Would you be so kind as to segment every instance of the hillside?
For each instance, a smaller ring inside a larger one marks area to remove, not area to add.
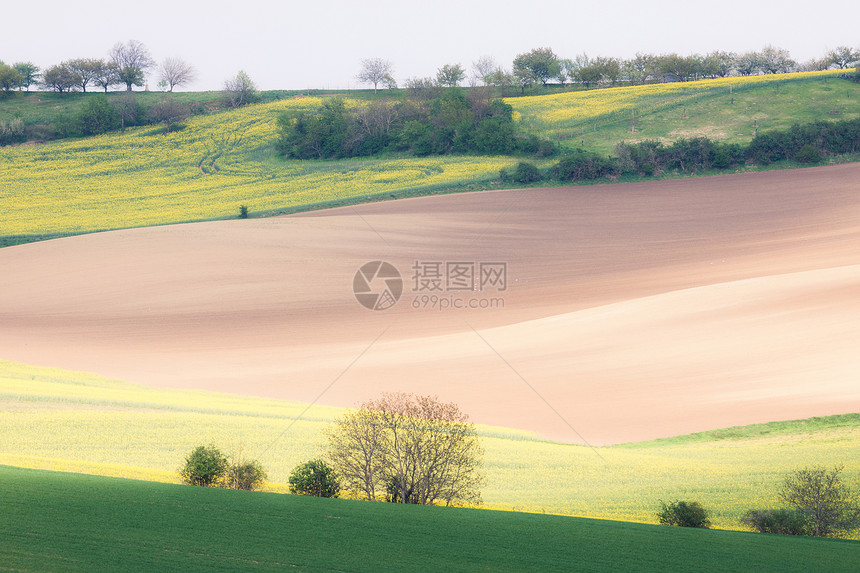
[[[91,138],[0,148],[0,245],[78,233],[150,225],[237,217],[241,205],[247,206],[252,216],[440,191],[465,190],[493,186],[500,169],[515,164],[516,157],[451,156],[426,158],[401,157],[332,161],[285,161],[273,155],[277,114],[284,110],[309,110],[321,104],[319,97],[297,97],[191,118],[181,130],[166,135],[160,127],[146,127]],[[731,141],[749,141],[756,121],[759,129],[783,127],[799,121],[858,117],[859,84],[830,77],[832,73],[780,75],[618,88],[509,99],[522,126],[532,132],[558,140],[568,148],[583,142],[587,148],[609,153],[617,141],[651,138],[667,140],[699,134]],[[637,113],[636,134],[630,133],[633,112]]]
[[[266,490],[284,492],[290,470],[298,464],[319,455],[324,445],[322,429],[343,411],[337,407],[312,406],[269,399],[195,391],[157,390],[85,374],[0,361],[0,410],[3,414],[4,431],[0,436],[0,464],[177,483],[183,457],[198,444],[214,443],[233,453],[260,460],[270,475]],[[486,507],[654,523],[659,499],[695,498],[712,510],[715,528],[740,529],[739,517],[750,507],[775,507],[781,475],[809,463],[847,463],[847,476],[860,476],[854,453],[860,441],[860,413],[715,431],[708,434],[593,449],[544,441],[529,432],[480,425],[478,429],[486,454],[487,483],[482,492]]]
[[[806,123],[821,120],[852,119],[860,117],[860,84],[836,77],[835,72],[814,72],[757,76],[731,77],[701,81],[660,84],[509,99],[522,124],[532,132],[558,140],[568,149],[583,146],[587,149],[611,154],[616,143],[655,140],[669,143],[683,137],[704,137],[730,143],[748,143],[757,132],[787,128],[796,123]]]
[[[138,571],[161,571],[168,569],[219,571],[264,571],[294,568],[301,570],[398,571],[432,570],[457,571],[631,571],[806,571],[810,570],[851,571],[860,567],[857,542],[676,528],[539,515],[308,498],[148,483],[0,467],[0,520],[5,534],[0,538],[0,561],[11,570],[114,571],[132,567]]]

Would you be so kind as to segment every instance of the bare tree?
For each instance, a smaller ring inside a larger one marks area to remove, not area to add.
[[[384,486],[385,462],[383,452],[387,447],[388,434],[379,422],[379,417],[376,412],[363,408],[349,411],[337,420],[326,431],[330,447],[330,458],[341,479],[345,489],[362,493],[368,501],[376,500],[378,491]]]
[[[356,77],[360,82],[373,85],[375,94],[380,84],[389,85],[394,82],[392,75],[393,73],[393,65],[390,61],[379,58],[362,59],[362,66],[360,71]]]
[[[156,65],[146,47],[141,43],[135,40],[130,40],[127,44],[118,43],[113,47],[110,53],[111,60],[116,64],[120,82],[126,84],[128,92],[135,86],[143,86],[147,70]]]
[[[124,92],[120,97],[114,100],[113,104],[119,115],[121,122],[121,129],[124,133],[126,127],[137,123],[139,114],[141,110],[136,101],[134,92]]]
[[[860,527],[860,494],[851,490],[843,481],[840,475],[845,466],[838,466],[830,470],[817,466],[799,470],[785,477],[783,487],[779,494],[780,498],[792,508],[802,511],[811,521],[812,536],[840,536]]]
[[[168,91],[172,91],[175,86],[187,84],[193,82],[196,78],[196,70],[189,64],[180,58],[176,57],[165,58],[160,67],[160,78],[168,87]]]
[[[359,410],[349,412],[335,422],[328,432],[331,459],[347,488],[362,492],[368,500],[377,499],[384,493],[387,500],[400,503],[431,504],[443,502],[447,505],[480,503],[480,486],[484,479],[480,471],[483,455],[474,426],[455,404],[441,402],[435,397],[393,393],[363,404]]]
[[[173,95],[162,94],[161,100],[149,109],[149,114],[152,119],[157,122],[163,122],[166,127],[166,132],[170,133],[172,126],[186,118],[191,114],[188,106],[176,100]]]
[[[488,84],[487,79],[498,67],[493,57],[489,55],[486,55],[481,57],[472,63],[473,71],[473,76],[476,81],[480,81],[484,85]]]

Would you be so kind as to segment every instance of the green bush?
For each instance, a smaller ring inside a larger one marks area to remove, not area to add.
[[[667,504],[661,501],[661,509],[657,514],[659,522],[663,525],[699,528],[709,528],[711,524],[709,518],[709,512],[705,509],[696,501],[674,501]]]
[[[8,123],[0,122],[0,146],[23,142],[26,141],[26,134],[23,122],[19,119],[15,118]]]
[[[584,181],[596,179],[614,174],[616,170],[616,163],[612,160],[594,153],[578,150],[560,159],[553,169],[555,177],[563,181]]]
[[[796,535],[809,535],[810,530],[808,517],[803,511],[784,509],[774,510],[748,510],[740,522],[759,532],[764,533]]]
[[[813,163],[817,163],[821,161],[822,157],[821,153],[818,148],[810,144],[804,144],[797,152],[794,156],[795,160],[801,163],[805,163],[809,164]]]
[[[119,114],[114,107],[110,105],[106,96],[101,94],[88,97],[86,102],[76,116],[76,124],[80,134],[84,136],[89,136],[96,135],[119,129],[121,124]]]
[[[517,165],[513,174],[513,180],[519,183],[528,183],[540,181],[542,177],[538,168],[533,164],[526,162],[519,162]]]
[[[230,465],[226,456],[216,446],[198,446],[186,458],[184,467],[180,471],[181,480],[187,484],[208,487],[219,486],[227,475]]]
[[[288,479],[290,492],[296,494],[330,498],[338,497],[340,490],[340,484],[339,479],[335,471],[323,461],[318,459],[306,462],[295,467]]]

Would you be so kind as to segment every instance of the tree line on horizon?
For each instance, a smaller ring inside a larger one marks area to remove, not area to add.
[[[734,75],[741,76],[835,69],[848,69],[860,62],[860,48],[839,46],[826,52],[822,57],[802,63],[794,61],[787,49],[767,45],[762,50],[739,53],[723,51],[714,51],[704,55],[654,54],[638,53],[631,59],[601,56],[591,57],[584,53],[572,58],[559,57],[550,47],[537,48],[516,55],[509,70],[500,66],[492,56],[484,56],[473,62],[469,81],[472,86],[482,85],[503,88],[518,88],[522,94],[526,88],[537,86],[577,84],[586,88],[623,84],[633,85],[723,77]],[[391,61],[381,58],[363,59],[357,79],[377,91],[380,86],[389,89],[398,87],[394,77],[394,66]],[[437,70],[436,77],[406,79],[404,88],[411,89],[432,84],[439,86],[456,86],[467,79],[467,73],[461,64],[445,64]]]
[[[748,75],[850,68],[860,62],[860,47],[838,46],[827,51],[822,57],[799,63],[792,59],[787,49],[767,45],[762,50],[739,53],[716,50],[704,55],[655,54],[639,53],[629,59],[601,56],[589,57],[585,52],[573,58],[560,57],[549,47],[536,48],[516,56],[510,70],[498,65],[492,56],[486,55],[473,62],[470,83],[501,87],[517,87],[522,91],[533,85],[555,83],[562,86],[573,83],[588,87],[626,83],[633,85],[650,82],[682,81],[736,75]],[[106,58],[71,58],[43,69],[29,61],[19,62],[9,65],[0,60],[0,91],[8,94],[16,90],[28,90],[32,87],[63,93],[79,90],[86,93],[88,87],[101,88],[105,93],[113,86],[125,86],[126,92],[145,85],[147,75],[153,70],[157,72],[159,89],[172,92],[175,87],[189,84],[196,79],[196,69],[180,57],[168,57],[157,65],[146,46],[135,40],[115,44]],[[361,82],[373,86],[375,92],[379,87],[394,88],[398,85],[393,77],[394,63],[382,58],[363,59],[361,69],[356,77]],[[433,82],[445,86],[457,85],[467,78],[466,70],[459,63],[440,66],[436,78],[412,78],[406,81],[406,87]]]
[[[133,87],[143,87],[150,70],[156,69],[159,78],[158,87],[172,92],[174,87],[191,83],[196,77],[196,71],[192,65],[177,57],[169,57],[157,64],[146,47],[135,39],[125,43],[117,42],[110,51],[107,58],[75,58],[41,69],[31,62],[18,62],[11,66],[0,63],[0,89],[7,93],[17,89],[29,90],[31,86],[61,93],[79,90],[86,93],[88,87],[102,88],[106,94],[112,86],[125,86],[126,91],[132,91]]]

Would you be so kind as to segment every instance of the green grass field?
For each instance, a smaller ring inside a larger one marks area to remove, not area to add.
[[[787,128],[796,123],[806,123],[821,120],[855,119],[860,116],[860,83],[836,77],[834,71],[764,76],[751,76],[565,93],[535,97],[514,98],[509,101],[529,131],[560,141],[564,148],[584,147],[589,150],[611,154],[616,143],[623,141],[657,140],[670,143],[682,137],[704,136],[714,140],[741,144],[748,143],[757,132]]]
[[[413,506],[224,490],[0,467],[0,569],[14,571],[263,571],[291,569],[313,571],[763,571],[856,571],[860,566],[860,542],[679,528],[565,517],[467,509]]]
[[[308,110],[320,105],[321,97],[291,97],[279,91],[269,102],[190,118],[182,128],[166,135],[161,127],[150,126],[88,138],[0,148],[0,246],[66,235],[113,229],[237,217],[242,204],[256,217],[343,204],[442,192],[475,190],[500,186],[499,169],[513,166],[521,157],[450,156],[421,158],[393,156],[335,161],[283,160],[272,149],[277,136],[276,117],[284,110]],[[739,143],[751,140],[756,124],[760,130],[787,126],[799,121],[850,119],[860,115],[860,84],[832,77],[832,73],[808,73],[578,91],[509,99],[520,124],[528,131],[559,140],[565,148],[579,145],[608,154],[618,141],[648,139],[672,140],[697,134]],[[0,117],[16,102],[44,96],[57,104],[26,111],[35,117],[64,110],[63,105],[78,105],[87,94],[17,96],[0,103]],[[176,95],[191,100],[221,97],[216,93]],[[355,93],[356,102],[370,97],[364,92]],[[636,133],[631,132],[635,111]]]
[[[695,499],[712,511],[715,528],[742,529],[739,519],[748,508],[778,508],[777,490],[785,473],[813,463],[831,466],[844,462],[848,479],[860,479],[860,462],[856,455],[860,441],[860,413],[799,421],[756,425],[650,442],[597,448],[546,442],[527,432],[479,425],[478,430],[485,452],[486,485],[482,488],[484,505],[491,508],[655,523],[660,500]],[[214,443],[227,452],[259,460],[269,473],[268,491],[284,492],[290,471],[298,464],[324,453],[323,428],[343,410],[315,405],[297,420],[306,405],[273,400],[194,391],[170,391],[143,387],[90,375],[0,361],[0,464],[178,483],[178,471],[187,453],[197,445]]]

